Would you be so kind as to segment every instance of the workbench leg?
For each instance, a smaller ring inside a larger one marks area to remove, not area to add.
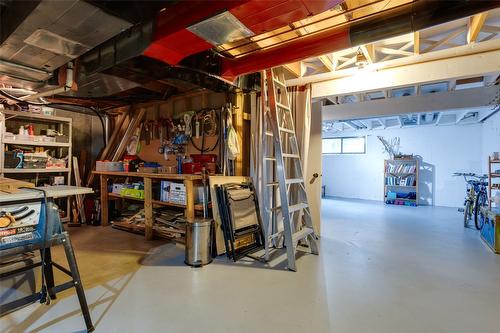
[[[101,226],[105,226],[109,225],[108,214],[108,209],[109,205],[108,198],[108,176],[104,175],[100,175],[100,186],[101,208]]]
[[[52,299],[56,299],[56,295],[53,289],[55,285],[53,271],[51,252],[50,248],[46,248],[45,251],[45,257],[43,269],[44,271],[44,276],[47,288],[48,294],[48,296]],[[44,249],[40,250],[41,254],[42,257],[43,255],[43,250]]]
[[[195,203],[194,188],[194,184],[192,180],[184,180],[184,183],[186,191],[186,202],[185,217],[189,220],[190,220],[194,219],[195,215],[195,211],[194,207]]]
[[[145,222],[145,234],[146,240],[153,240],[153,218],[152,195],[152,182],[151,178],[144,178],[144,200]]]

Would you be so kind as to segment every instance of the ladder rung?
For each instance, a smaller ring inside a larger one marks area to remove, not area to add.
[[[287,106],[281,103],[277,102],[276,101],[276,105],[280,108],[284,109],[288,111],[291,111],[290,107]]]
[[[269,208],[269,211],[277,211],[281,210],[281,206],[275,206],[277,207],[273,207]]]
[[[298,158],[296,159],[300,158],[300,155],[296,154],[292,154],[284,153],[282,154],[283,158]]]
[[[270,241],[271,240],[278,237],[283,234],[283,231],[279,231],[279,232],[273,234],[269,236]]]
[[[293,184],[302,183],[304,182],[302,178],[289,178],[291,179],[286,179],[285,182],[287,184]]]
[[[302,209],[308,208],[308,204],[304,203],[301,203],[297,204],[289,206],[289,213],[292,213],[298,211]]]
[[[288,185],[291,184],[303,183],[304,182],[302,178],[289,178],[291,179],[286,179],[285,183]],[[279,186],[279,182],[272,182],[265,184],[268,186]]]
[[[266,130],[265,135],[270,136],[274,136],[272,132],[268,131],[267,132]]]
[[[276,161],[276,158],[274,157],[264,157],[264,160],[269,161]]]
[[[292,130],[287,128],[281,127],[279,127],[279,129],[280,131],[292,134],[295,134],[295,131]]]
[[[313,234],[314,232],[314,230],[312,228],[308,227],[303,227],[300,231],[296,232],[292,235],[292,239],[294,244],[300,240],[305,238],[309,235]]]
[[[273,81],[277,84],[281,86],[286,88],[286,84],[285,84],[277,79],[274,78]]]

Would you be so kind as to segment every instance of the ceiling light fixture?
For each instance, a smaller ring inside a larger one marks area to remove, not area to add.
[[[368,65],[368,61],[361,48],[358,48],[358,50],[356,56],[356,63],[355,63],[358,68],[358,69],[362,69],[366,66]]]

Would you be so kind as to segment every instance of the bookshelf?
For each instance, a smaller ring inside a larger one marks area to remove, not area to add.
[[[494,159],[490,156],[489,158],[488,156],[488,193],[489,207],[491,208],[495,205],[494,202],[494,196],[496,192],[500,190],[500,182],[496,181],[496,180],[500,178],[500,173],[495,172],[499,170],[500,170],[500,160],[496,159]]]
[[[418,206],[418,201],[419,193],[418,189],[419,177],[419,160],[415,158],[403,158],[401,159],[390,159],[384,161],[384,202],[388,204],[410,206]]]

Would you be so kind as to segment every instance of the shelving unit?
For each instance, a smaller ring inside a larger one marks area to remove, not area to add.
[[[397,204],[397,202],[407,203],[411,203],[412,206],[418,206],[419,190],[418,186],[419,182],[419,160],[412,158],[413,159],[406,158],[404,159],[400,159],[384,160],[384,202],[387,204]],[[394,199],[388,198],[388,191],[395,192],[408,193],[415,192],[415,199],[411,198],[398,198]]]
[[[44,177],[50,174],[61,175],[65,176],[65,185],[71,185],[72,155],[72,118],[45,115],[28,112],[22,112],[2,109],[0,113],[0,176],[20,178],[21,179],[34,179],[36,184],[43,173]],[[68,157],[67,167],[63,168],[9,168],[5,167],[5,152],[16,146],[21,147],[36,147],[53,148],[56,152],[57,157]],[[5,131],[10,128],[11,132],[15,132],[19,125],[28,123],[33,124],[35,128],[35,132],[39,132],[42,129],[53,129],[68,136],[68,142],[54,142],[38,141],[18,140],[9,138],[5,138]],[[67,199],[66,206],[67,204],[66,216],[62,221],[69,221],[70,205]]]
[[[72,119],[70,118],[37,114],[29,112],[22,112],[10,110],[1,110],[4,115],[4,122],[0,129],[0,174],[21,174],[25,173],[29,174],[48,173],[64,173],[66,176],[66,184],[69,185],[71,181],[72,143]],[[67,149],[68,163],[66,168],[33,169],[23,168],[18,169],[6,168],[4,162],[4,155],[8,146],[21,146],[46,147],[56,147],[60,156],[65,155],[62,149]],[[4,139],[4,131],[10,121],[24,121],[48,128],[49,127],[57,130],[59,132],[68,135],[68,142],[40,142],[21,140]]]
[[[500,167],[500,160],[496,160],[491,158],[489,155],[488,160],[488,193],[489,207],[492,208],[494,199],[493,200],[492,192],[495,191],[499,191],[500,187],[498,188],[494,188],[492,187],[496,184],[500,184],[500,182],[492,182],[496,179],[500,179],[500,173],[495,173],[496,170],[492,170],[492,168],[495,164],[498,168],[499,171]]]
[[[189,220],[194,218],[197,212],[203,211],[203,206],[195,203],[195,183],[201,183],[202,179],[202,175],[186,174],[169,174],[153,173],[106,171],[94,171],[93,174],[100,176],[101,213],[101,225],[109,225],[108,212],[108,200],[113,199],[120,199],[136,201],[144,203],[145,219],[145,238],[149,240],[153,238],[154,225],[153,212],[153,206],[158,205],[182,208],[184,209],[184,216]],[[186,186],[186,205],[160,201],[153,199],[152,190],[152,181],[167,180],[182,183]],[[108,193],[108,180],[116,178],[141,178],[144,184],[144,199],[124,196],[114,193]]]

